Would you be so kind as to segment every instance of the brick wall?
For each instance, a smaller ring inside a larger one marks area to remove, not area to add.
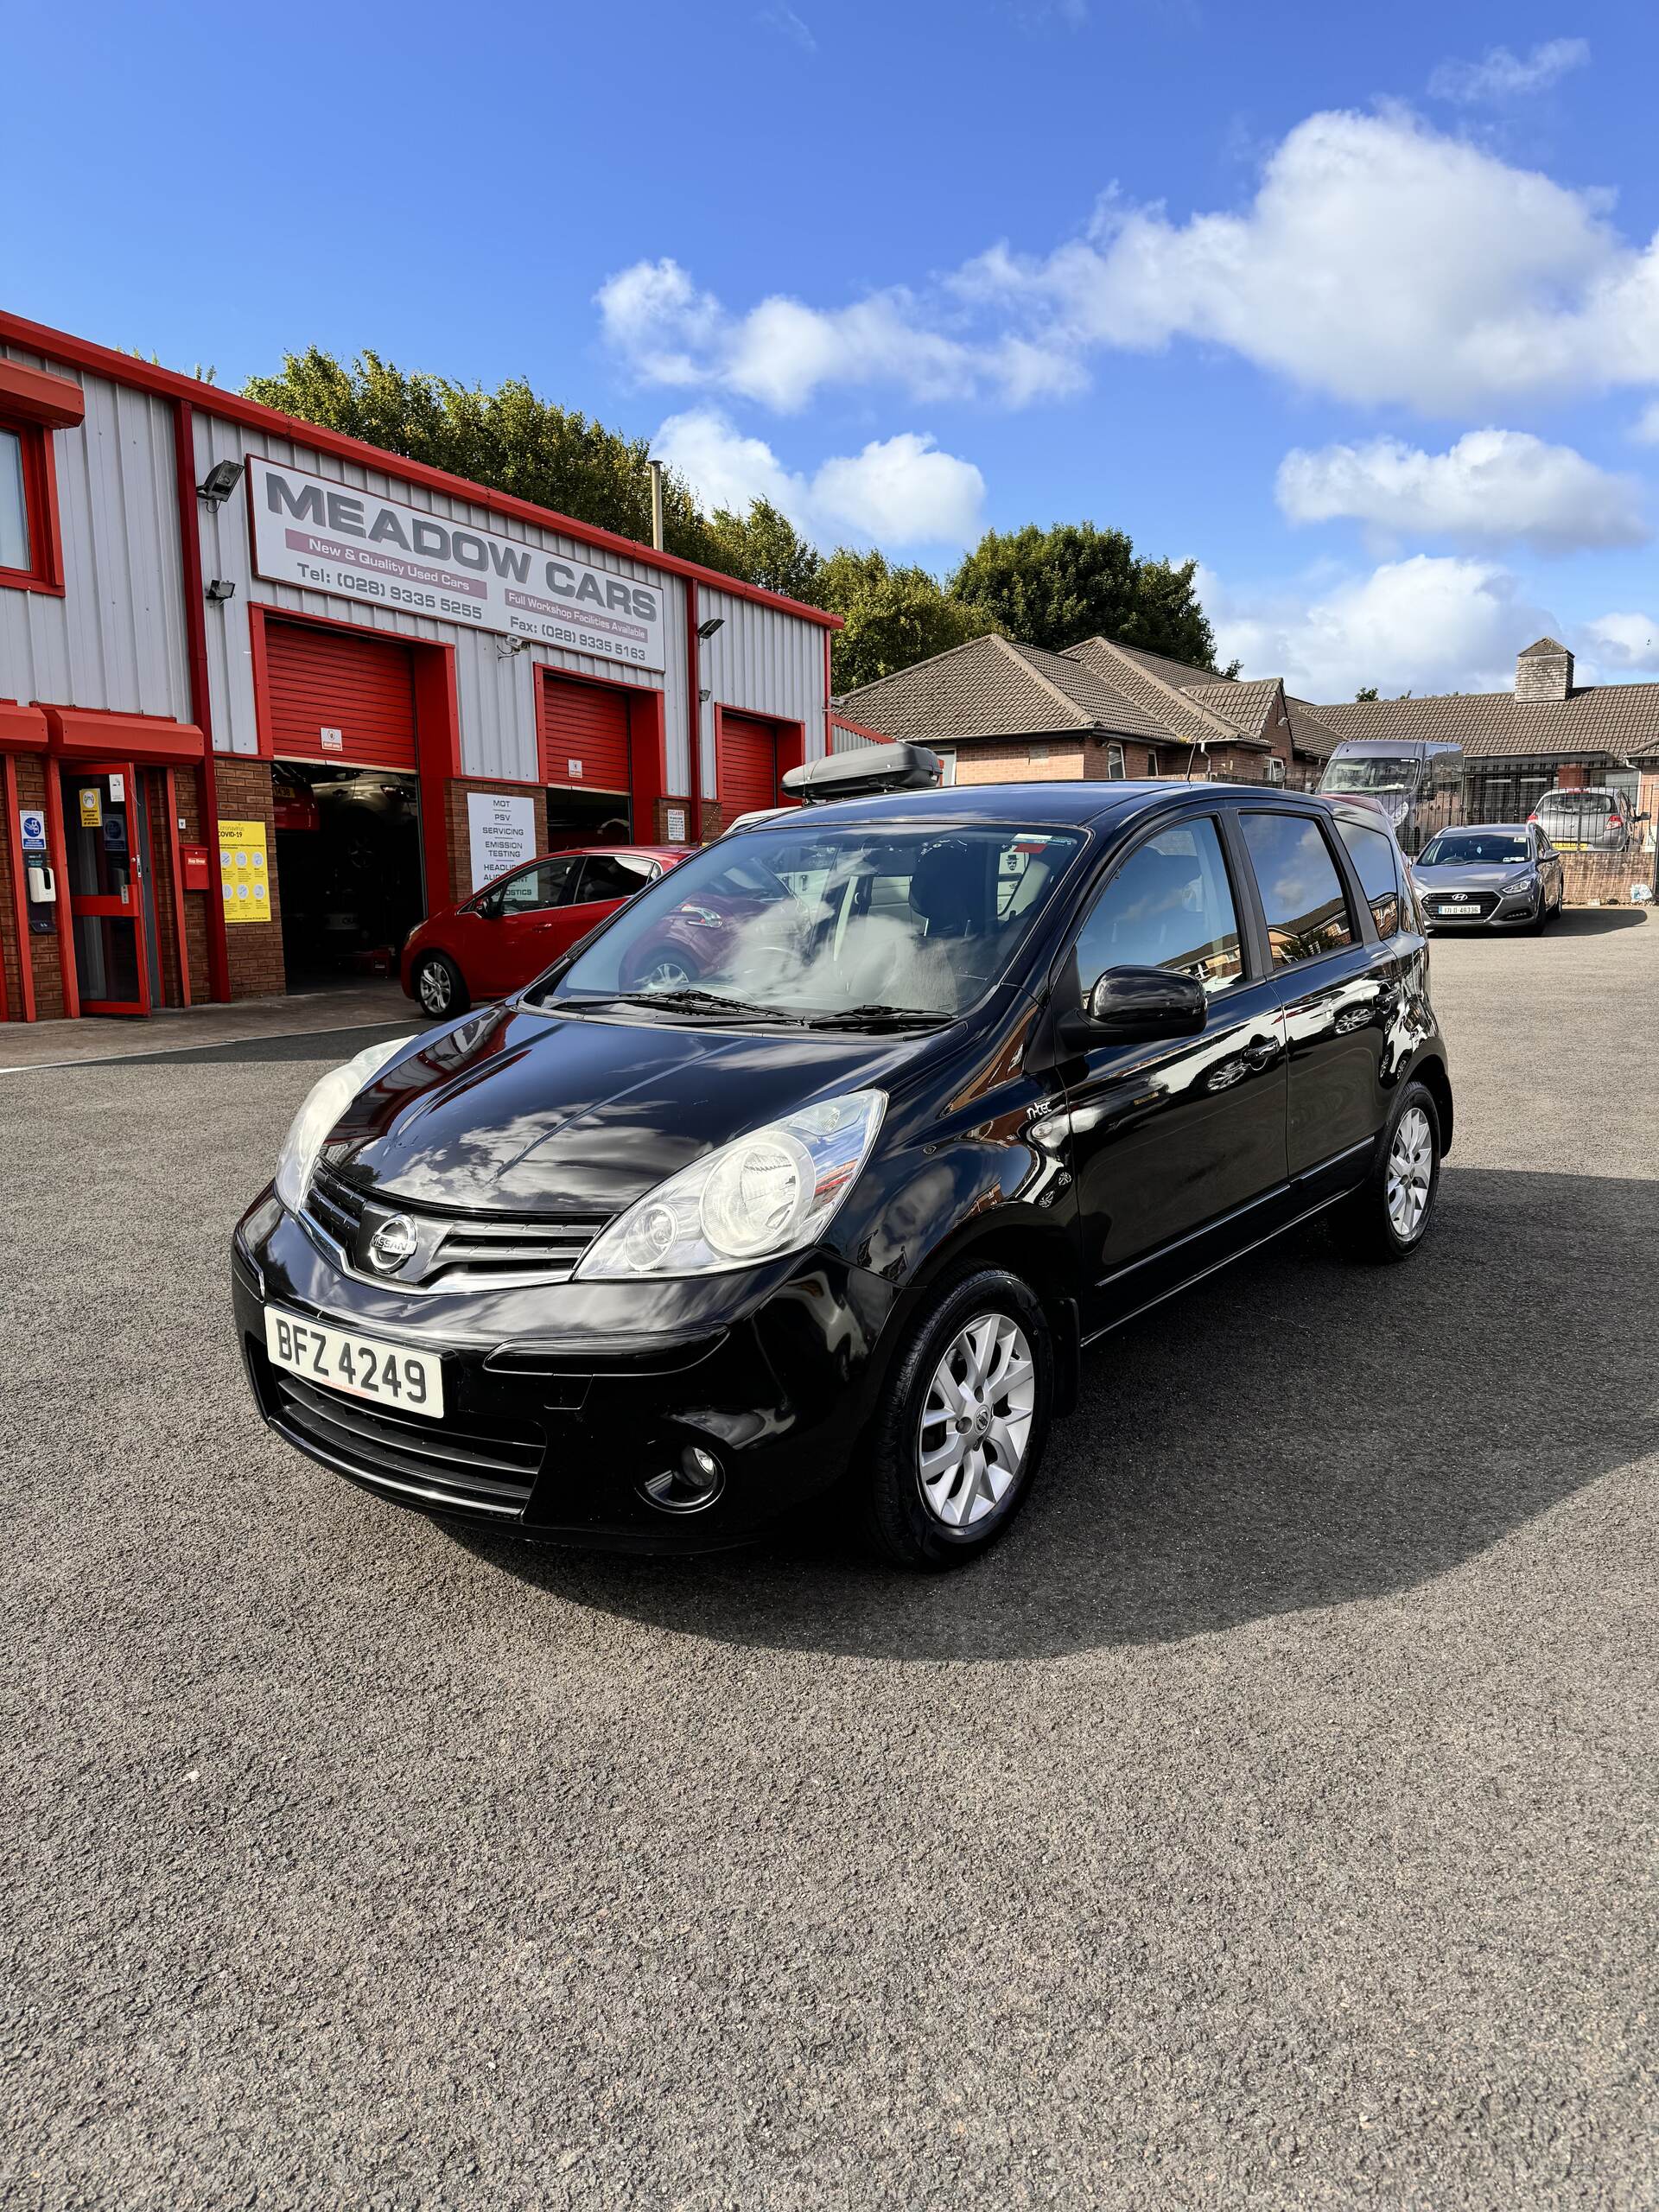
[[[689,844],[690,841],[690,807],[689,799],[671,798],[658,798],[653,804],[652,819],[637,823],[637,833],[644,841],[667,845],[677,842]],[[669,836],[668,816],[671,810],[678,812],[683,826],[681,840],[676,841]],[[708,827],[708,817],[715,804],[709,801],[704,807],[704,837],[713,834]]]
[[[545,789],[520,783],[454,779],[445,785],[444,807],[449,872],[448,887],[427,886],[428,912],[469,897],[475,887],[471,880],[470,830],[467,799],[468,793],[500,793],[532,799],[535,810],[534,849],[539,853],[546,849],[548,831]],[[430,803],[423,785],[423,805]]]
[[[140,771],[148,791],[153,866],[151,888],[160,959],[162,1003],[175,1006],[184,1003],[178,950],[172,865],[172,839],[175,826],[181,844],[201,841],[200,772],[189,766],[173,771],[174,814],[168,813],[167,772],[158,767]],[[183,899],[185,939],[193,1004],[208,999],[207,908],[209,893],[186,891]]]
[[[61,1019],[64,1014],[60,934],[31,935],[27,939],[33,977],[37,1020]],[[16,756],[18,806],[40,808],[44,805],[49,763],[45,754],[22,754]],[[57,905],[51,910],[58,932],[72,928],[68,884],[59,880]],[[8,1002],[15,1016],[22,1014],[16,952],[12,953],[7,970]],[[12,926],[10,888],[8,885],[5,931],[9,940]]]
[[[0,976],[3,981],[3,1008],[9,1019],[22,1020],[21,967],[14,906],[10,835],[0,835]],[[0,798],[10,804],[3,776],[0,776]]]
[[[1104,775],[1104,753],[1100,752],[1101,766],[1085,771],[1084,740],[1075,734],[1062,738],[974,741],[957,746],[956,779],[960,785],[979,785],[1009,781],[1079,780],[1088,772]]]
[[[223,820],[262,820],[265,825],[271,918],[268,923],[229,925],[226,930],[232,998],[280,995],[287,988],[281,924],[280,887],[276,865],[271,769],[268,760],[218,753],[214,761],[219,817]]]

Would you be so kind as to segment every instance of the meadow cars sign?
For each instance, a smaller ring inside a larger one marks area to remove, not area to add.
[[[663,590],[525,543],[251,456],[248,467],[255,570],[263,577],[440,620],[513,635],[652,670],[666,668]]]

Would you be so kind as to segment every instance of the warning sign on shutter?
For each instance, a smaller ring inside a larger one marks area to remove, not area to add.
[[[567,758],[567,773],[574,779],[580,779],[583,774],[583,760],[580,758]]]
[[[343,750],[343,733],[340,728],[321,727],[319,733],[321,749],[329,751],[339,752]]]

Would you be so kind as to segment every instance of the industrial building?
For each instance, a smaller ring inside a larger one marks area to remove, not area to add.
[[[98,345],[0,313],[0,1019],[145,1014],[158,1007],[276,992],[384,969],[412,922],[534,851],[591,842],[696,842],[736,813],[774,802],[784,770],[823,752],[831,734],[828,664],[835,617]]]

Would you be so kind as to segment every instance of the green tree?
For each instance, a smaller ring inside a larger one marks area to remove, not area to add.
[[[1033,524],[1012,532],[988,531],[950,579],[949,590],[956,600],[982,611],[1006,633],[1024,642],[1059,652],[1096,635],[1167,656],[1188,665],[1213,670],[1216,639],[1192,588],[1198,563],[1136,558],[1128,534],[1085,522],[1043,529]]]
[[[627,437],[582,414],[540,399],[523,378],[510,378],[493,392],[425,373],[404,372],[372,351],[364,351],[349,367],[315,346],[285,357],[280,375],[250,379],[245,395],[300,418],[340,430],[397,454],[441,468],[648,544],[652,535],[648,441]],[[709,524],[685,480],[669,469],[664,481],[664,534],[667,550],[699,561],[710,559]]]
[[[854,689],[1000,627],[992,614],[950,597],[931,574],[918,567],[893,567],[878,550],[861,553],[842,547],[822,563],[816,583],[816,603],[843,617],[846,627],[836,635],[832,648],[832,685],[837,694]]]
[[[757,497],[744,517],[725,508],[717,509],[708,526],[706,558],[710,564],[755,585],[809,604],[817,604],[824,563],[822,556],[771,502]]]
[[[1354,696],[1357,702],[1366,702],[1377,701],[1379,696],[1378,688],[1375,685],[1358,688]]]

